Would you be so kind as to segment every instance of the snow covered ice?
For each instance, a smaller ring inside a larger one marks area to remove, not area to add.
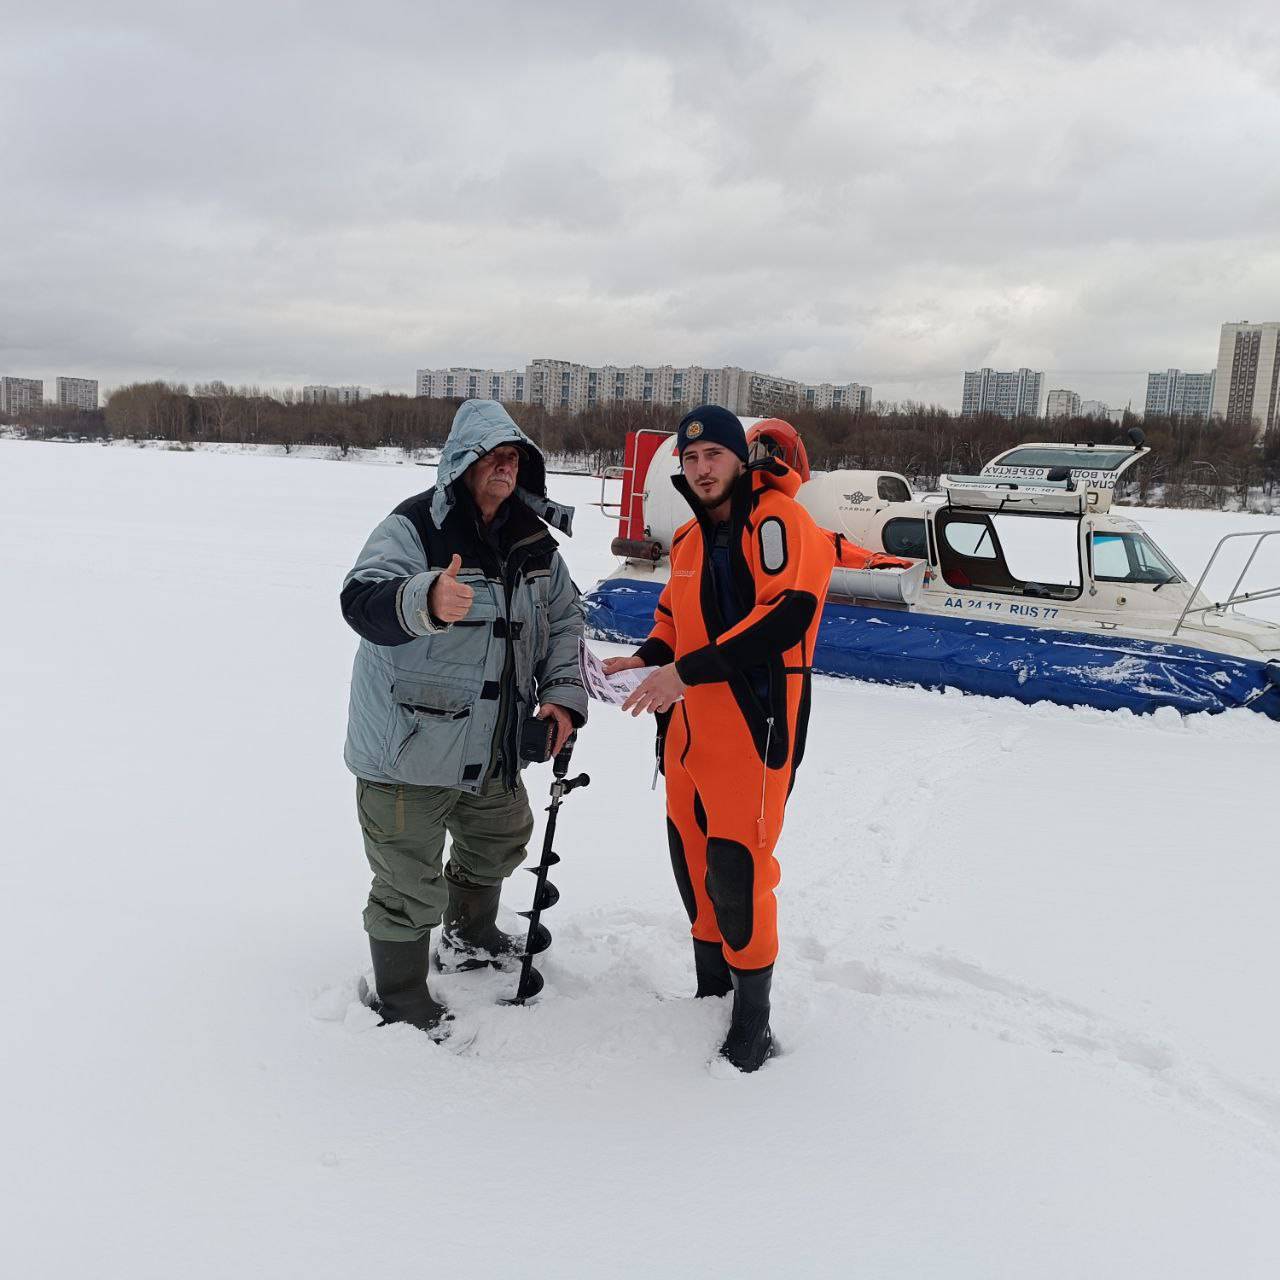
[[[0,1231],[5,1274],[26,1277],[338,1277],[414,1273],[488,1276],[1273,1277],[1280,1273],[1280,1039],[1275,1012],[1280,939],[1274,806],[1280,727],[1255,714],[1139,717],[817,680],[810,743],[783,835],[775,1028],[786,1053],[751,1078],[709,1067],[728,1020],[728,1001],[692,1001],[691,946],[665,849],[661,788],[651,792],[652,726],[597,705],[573,763],[594,779],[561,809],[546,993],[529,1008],[501,1007],[511,976],[462,974],[438,982],[457,1015],[452,1041],[437,1047],[409,1027],[380,1028],[355,996],[368,956],[359,916],[369,881],[341,750],[353,636],[337,612],[340,579],[377,518],[432,480],[431,468],[0,441],[0,526],[3,896],[5,1134]],[[563,548],[581,587],[613,567],[597,480],[553,476],[553,496],[578,504],[577,534]],[[1221,532],[1266,523],[1245,515],[1142,513],[1185,572],[1196,572]],[[526,775],[538,815],[551,773],[546,765]],[[504,906],[524,908],[533,878],[519,873]]]

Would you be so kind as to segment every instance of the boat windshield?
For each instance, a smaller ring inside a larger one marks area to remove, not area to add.
[[[1022,446],[997,459],[1000,467],[1052,468],[1066,466],[1072,468],[1105,471],[1115,471],[1134,458],[1135,449],[1077,446],[1052,446],[1046,447]]]
[[[1099,581],[1155,584],[1162,585],[1185,580],[1146,535],[1138,532],[1095,532],[1090,539],[1091,561],[1094,578]]]

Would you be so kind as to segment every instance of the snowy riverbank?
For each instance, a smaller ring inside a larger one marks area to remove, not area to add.
[[[597,709],[576,758],[594,784],[565,802],[545,997],[525,1010],[494,1005],[510,984],[475,974],[441,981],[459,1016],[453,1045],[435,1046],[406,1027],[381,1029],[353,995],[367,961],[359,915],[368,881],[341,749],[353,638],[336,609],[340,579],[375,522],[434,473],[283,458],[0,442],[0,629],[2,953],[10,981],[0,1073],[7,1112],[0,1227],[12,1275],[51,1277],[344,1277],[382,1271],[539,1277],[1083,1277],[1273,1277],[1280,1268],[1280,1031],[1272,1014],[1280,950],[1275,822],[1266,806],[1280,761],[1280,727],[1246,711],[1211,719],[1085,712],[818,680],[810,742],[783,839],[777,1033],[788,1052],[754,1078],[707,1067],[728,1016],[720,1002],[691,1002],[687,931],[670,873],[648,725]],[[568,562],[584,587],[613,565],[595,479],[558,477],[552,493],[580,505]],[[1214,540],[1252,517],[1144,511],[1138,515],[1186,571],[1197,571]],[[546,767],[527,775],[536,806],[548,783]],[[520,875],[509,904],[523,907],[531,877]]]

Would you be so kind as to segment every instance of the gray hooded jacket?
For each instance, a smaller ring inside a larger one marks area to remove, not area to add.
[[[578,645],[584,629],[579,595],[544,521],[569,534],[573,511],[547,499],[544,456],[497,402],[469,400],[459,408],[441,456],[435,487],[406,501],[377,526],[344,581],[341,595],[342,615],[361,637],[352,676],[345,760],[352,772],[371,781],[450,787],[475,792],[495,774],[513,786],[520,764],[517,746],[522,725],[544,701],[564,706],[578,726],[586,720],[587,700],[579,668]],[[486,530],[460,476],[479,456],[508,443],[521,449],[516,491]],[[426,607],[431,584],[457,553],[463,562],[458,578],[475,592],[468,616],[450,625],[436,623]]]

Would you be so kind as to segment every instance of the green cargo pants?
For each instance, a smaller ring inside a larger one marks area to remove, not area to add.
[[[451,838],[449,875],[480,885],[494,885],[512,873],[524,859],[535,824],[524,785],[518,781],[513,792],[505,790],[500,780],[489,780],[478,795],[444,787],[376,783],[357,778],[357,808],[366,854],[374,877],[363,919],[367,934],[379,940],[393,942],[417,940],[440,923],[448,897],[442,862],[446,832]]]

